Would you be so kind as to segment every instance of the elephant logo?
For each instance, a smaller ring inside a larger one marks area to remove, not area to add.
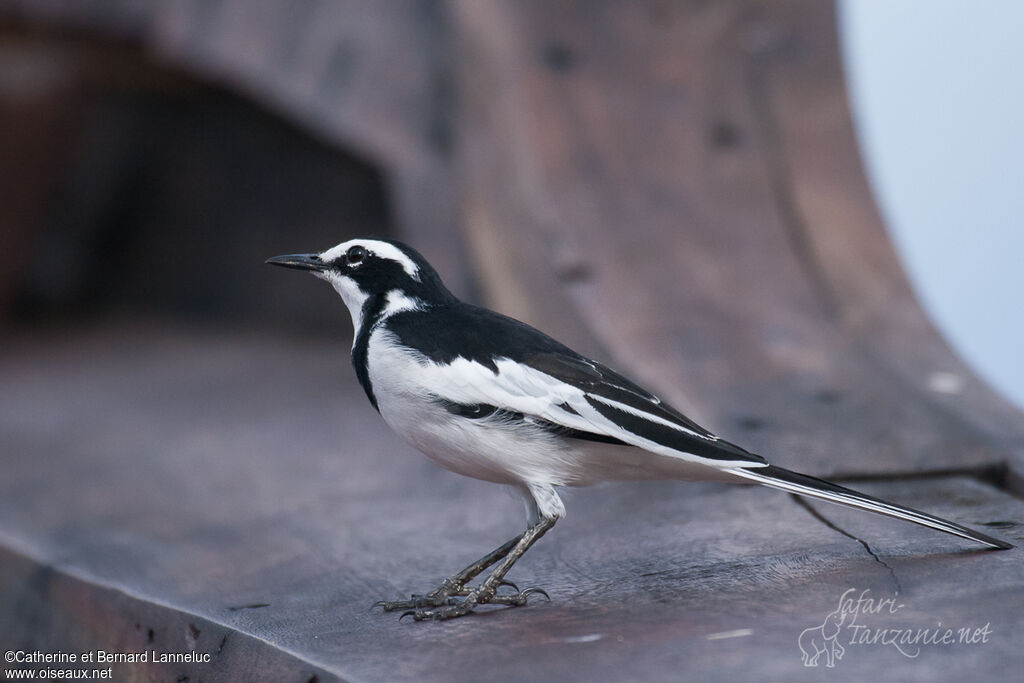
[[[825,655],[825,665],[829,668],[834,668],[836,660],[843,657],[845,650],[838,641],[846,615],[841,609],[837,609],[828,615],[820,626],[808,628],[802,631],[798,639],[798,645],[802,654],[802,662],[805,667],[817,667],[821,656]]]

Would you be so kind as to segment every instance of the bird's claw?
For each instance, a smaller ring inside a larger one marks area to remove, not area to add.
[[[389,612],[405,608],[412,608],[417,606],[416,601],[412,600],[400,601],[386,601],[382,600],[375,603],[371,606],[371,610],[378,607],[382,608],[384,612]]]
[[[548,593],[543,589],[539,587],[531,587],[520,593],[524,598],[528,596],[533,594],[537,594],[541,595],[549,602],[551,602],[551,599]]]
[[[544,589],[537,587],[532,587],[522,591],[518,591],[514,594],[496,595],[486,602],[493,604],[500,604],[510,606],[523,606],[527,604],[530,595],[538,594],[541,595],[549,602],[551,601],[550,597]]]

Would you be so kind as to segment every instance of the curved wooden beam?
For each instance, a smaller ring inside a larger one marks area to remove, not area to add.
[[[843,82],[832,7],[821,2],[617,4],[458,2],[464,139],[460,157],[466,229],[480,256],[486,288],[498,305],[582,346],[603,346],[610,361],[637,375],[720,432],[782,462],[818,473],[882,473],[967,469],[1005,463],[1024,436],[1022,415],[979,382],[939,337],[914,298],[884,230],[862,172]]]

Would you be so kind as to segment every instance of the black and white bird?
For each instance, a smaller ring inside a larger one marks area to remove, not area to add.
[[[522,605],[536,589],[520,591],[504,579],[514,562],[566,513],[557,487],[589,485],[604,481],[654,479],[751,481],[794,493],[899,518],[1004,550],[1012,545],[953,522],[878,499],[826,481],[773,466],[763,458],[713,434],[633,382],[518,320],[458,300],[444,285],[437,273],[416,250],[393,240],[354,239],[317,254],[298,254],[273,257],[266,263],[308,271],[333,285],[353,317],[354,339],[351,355],[357,376],[369,400],[390,427],[436,463],[459,474],[516,488],[526,500],[528,529],[443,582],[437,589],[406,601],[380,602],[386,611],[404,609],[417,620],[463,616],[481,604]],[[471,580],[493,565],[494,569],[478,585],[470,586]],[[507,584],[515,593],[497,592]]]

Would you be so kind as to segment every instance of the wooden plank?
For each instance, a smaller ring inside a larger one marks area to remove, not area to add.
[[[0,590],[0,642],[41,649],[135,647],[149,626],[168,650],[184,643],[183,625],[197,625],[196,649],[213,653],[226,633],[234,663],[180,669],[195,680],[236,680],[251,658],[268,658],[303,682],[315,668],[346,680],[727,679],[758,671],[771,678],[802,673],[797,637],[803,629],[819,625],[847,588],[869,589],[880,598],[898,593],[905,606],[896,616],[864,622],[894,628],[992,624],[987,644],[929,649],[914,660],[882,647],[853,647],[831,674],[844,681],[876,676],[1005,679],[1021,664],[1020,551],[980,552],[966,542],[875,516],[820,505],[819,513],[862,543],[825,525],[784,494],[760,488],[662,482],[605,486],[569,494],[568,517],[515,567],[513,581],[547,588],[553,600],[442,624],[415,624],[369,609],[374,600],[424,589],[521,528],[521,504],[488,484],[442,472],[388,431],[362,396],[339,344],[126,324],[5,339],[0,364],[0,426],[5,454],[0,496],[3,543],[31,564],[6,552]],[[1024,503],[973,479],[942,477],[858,485],[873,493],[935,512],[1021,541]],[[125,665],[123,677],[160,675]]]
[[[129,664],[97,661],[97,654],[90,663],[72,662],[19,666],[15,663],[5,663],[6,670],[34,670],[40,678],[44,669],[97,671],[110,680],[150,680],[169,681],[210,680],[270,680],[309,683],[342,680],[335,675],[279,648],[267,647],[265,643],[230,626],[154,602],[152,595],[137,597],[107,586],[94,575],[77,575],[76,570],[66,565],[59,569],[0,546],[0,604],[3,608],[0,631],[3,635],[5,651],[33,653],[97,653],[147,653],[146,664]],[[209,661],[191,662],[157,661],[156,653],[209,655]]]

